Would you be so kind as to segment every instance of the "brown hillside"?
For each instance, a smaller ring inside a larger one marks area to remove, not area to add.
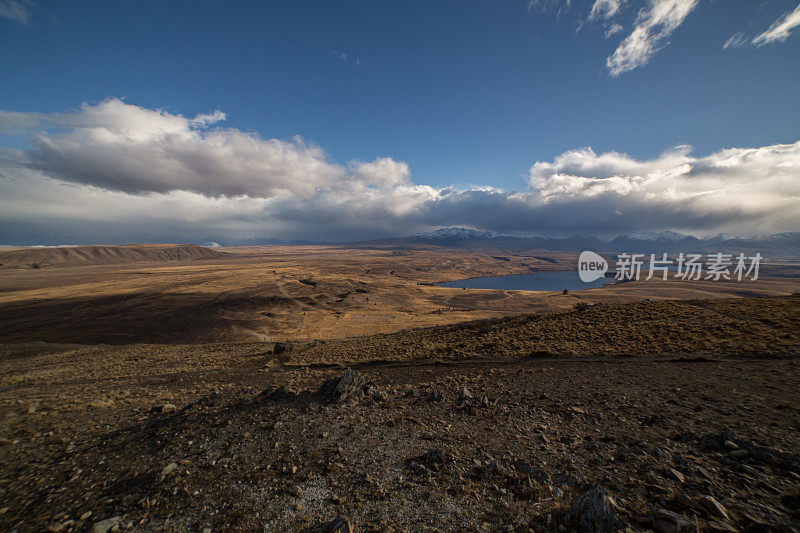
[[[0,263],[2,267],[15,268],[33,268],[59,266],[71,266],[147,262],[156,262],[199,259],[211,259],[227,256],[225,253],[193,244],[127,244],[123,245],[99,245],[46,248],[22,248],[0,253]]]
[[[378,361],[403,361],[427,359],[516,358],[564,355],[584,356],[712,354],[718,356],[775,356],[797,354],[800,343],[800,294],[790,296],[693,300],[644,301],[620,304],[602,304],[549,313],[528,314],[498,319],[482,320],[439,327],[410,329],[394,333],[310,343],[293,356],[295,363],[357,364]]]

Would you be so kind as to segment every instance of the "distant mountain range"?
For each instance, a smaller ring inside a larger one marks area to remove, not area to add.
[[[781,233],[757,237],[746,237],[728,234],[722,234],[702,238],[671,231],[625,233],[609,241],[582,235],[571,235],[503,233],[459,227],[449,227],[402,237],[386,239],[372,243],[404,245],[430,245],[457,248],[481,248],[521,250],[528,249],[544,249],[558,251],[577,251],[590,250],[602,252],[657,253],[675,253],[679,252],[706,253],[720,252],[753,254],[759,252],[766,258],[800,258],[800,233]]]

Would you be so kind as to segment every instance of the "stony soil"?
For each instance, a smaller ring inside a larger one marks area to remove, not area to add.
[[[620,357],[591,354],[522,357],[500,351],[487,360],[482,352],[431,362],[422,357],[386,362],[351,354],[357,367],[351,373],[338,366],[298,363],[307,354],[303,345],[274,356],[272,344],[94,347],[32,344],[0,347],[0,531],[55,531],[241,531],[354,530],[361,531],[617,531],[800,531],[800,359],[791,343],[773,352],[727,352],[726,345],[698,354],[649,353]],[[733,329],[735,319],[750,338],[793,339],[798,312],[795,296],[777,299],[724,301],[700,323],[709,331]],[[562,333],[585,331],[586,310],[555,315]],[[377,336],[352,340],[352,349],[374,341],[395,352],[411,337]],[[522,318],[493,323],[514,339],[523,339],[532,320]],[[465,346],[481,346],[482,327],[463,326],[458,337]],[[655,335],[664,322],[642,323],[635,331],[642,339]],[[417,330],[447,340],[453,329]],[[755,315],[772,322],[763,331],[752,323]],[[587,311],[620,313],[613,305]]]
[[[251,376],[228,376],[238,382],[236,392],[213,393],[163,409],[104,410],[96,425],[82,425],[53,413],[23,413],[3,430],[1,527],[5,530],[84,530],[105,519],[119,517],[118,529],[148,531],[254,530],[291,531],[319,525],[342,515],[362,531],[474,530],[553,531],[565,522],[576,497],[598,484],[615,502],[611,515],[634,530],[669,531],[671,526],[653,523],[659,516],[708,531],[798,531],[800,484],[797,391],[800,369],[797,360],[656,360],[639,358],[611,361],[532,360],[528,362],[382,367],[364,371],[343,390],[350,395],[337,399],[336,386],[320,387],[326,378],[340,378],[342,371],[278,371]]]
[[[800,293],[789,296],[760,298],[648,301],[620,304],[578,304],[568,311],[520,315],[509,318],[476,321],[435,328],[405,330],[394,334],[331,340],[303,345],[293,357],[294,362],[351,364],[364,361],[385,360],[399,361],[430,358],[457,359],[468,357],[530,357],[576,355],[654,355],[707,354],[761,357],[796,354],[800,348]]]

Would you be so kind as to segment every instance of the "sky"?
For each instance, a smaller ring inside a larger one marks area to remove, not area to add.
[[[674,230],[699,235],[719,233],[762,234],[800,230],[800,9],[799,0],[468,0],[304,1],[236,2],[60,2],[0,0],[0,245],[216,241],[225,245],[282,242],[337,242],[386,237],[451,226],[520,233],[613,235],[629,231]]]

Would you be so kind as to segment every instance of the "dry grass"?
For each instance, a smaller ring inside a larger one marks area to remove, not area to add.
[[[800,347],[800,295],[782,297],[665,301],[643,301],[627,304],[601,304],[583,309],[482,321],[437,328],[409,330],[393,334],[313,343],[305,348],[297,357],[305,363],[349,363],[376,360],[450,359],[484,357],[529,357],[564,355],[655,355],[698,354],[760,356],[796,353]]]
[[[66,267],[97,264],[104,265],[122,263],[149,263],[222,258],[224,253],[192,244],[127,244],[119,245],[71,246],[44,248],[22,248],[0,251],[0,263],[5,269],[26,268]]]
[[[231,341],[259,341],[327,339],[392,332],[413,327],[425,327],[528,313],[571,309],[576,303],[624,303],[646,299],[707,298],[784,295],[800,290],[800,278],[768,277],[749,283],[653,281],[630,283],[572,293],[489,290],[462,290],[429,286],[434,282],[478,276],[529,273],[534,269],[573,269],[576,258],[571,254],[536,251],[513,255],[489,250],[472,252],[462,250],[334,247],[330,246],[270,246],[225,249],[228,255],[207,258],[119,264],[53,267],[26,269],[0,267],[0,343],[31,341],[122,344],[137,342],[177,343]],[[798,271],[796,267],[783,265],[780,275]]]

